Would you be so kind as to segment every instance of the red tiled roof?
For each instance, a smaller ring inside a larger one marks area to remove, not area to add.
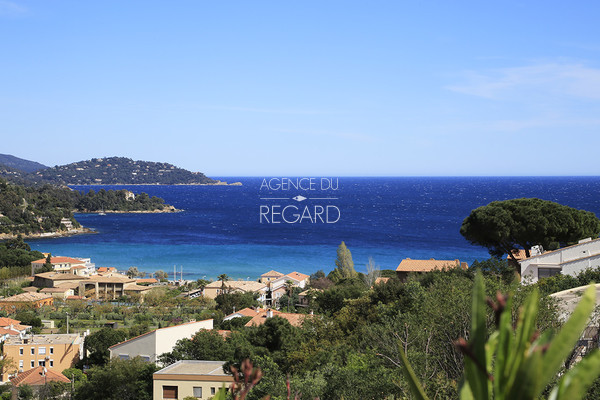
[[[295,271],[285,276],[290,277],[298,281],[302,281],[307,279],[311,277],[310,276],[305,274],[303,274]]]
[[[82,264],[86,263],[80,260],[69,257],[51,257],[51,263],[54,264],[61,264],[65,263],[76,264]],[[31,263],[38,264],[43,264],[46,262],[46,258],[36,260]]]
[[[224,339],[230,337],[231,335],[231,330],[218,330],[219,335],[221,335]]]
[[[13,336],[17,336],[21,333],[20,332],[13,330],[7,329],[0,327],[0,335],[8,334],[9,335]]]
[[[20,324],[21,321],[20,321],[6,317],[1,317],[0,320],[0,327],[4,327],[7,326]]]
[[[73,295],[74,296],[67,296],[66,300],[81,300],[85,298],[81,296],[77,296]]]
[[[308,316],[305,314],[285,313],[274,310],[270,310],[273,312],[273,318],[278,317],[286,319],[293,326],[301,326],[303,321]],[[244,326],[248,327],[261,325],[265,323],[267,319],[267,310],[265,310],[256,315],[249,321]]]
[[[12,384],[17,387],[24,385],[37,386],[44,385],[48,382],[57,381],[59,382],[70,383],[70,380],[61,373],[57,372],[53,370],[42,366],[39,366],[19,374],[15,377],[10,380]]]
[[[30,302],[48,299],[52,299],[52,296],[34,292],[26,292],[24,293],[18,294],[7,298],[1,299],[0,298],[0,302]]]
[[[459,259],[453,260],[437,260],[433,259],[427,260],[415,260],[409,258],[402,260],[396,270],[398,272],[427,272],[435,270],[440,270],[444,268],[452,268],[459,267],[465,269],[468,267],[466,263],[460,263]]]
[[[527,258],[525,249],[513,249],[511,252],[517,261],[523,260]],[[507,254],[507,259],[512,259],[510,255],[511,254]]]
[[[261,275],[261,277],[279,277],[283,276],[283,274],[279,272],[272,270],[268,272]]]
[[[136,282],[137,283],[157,283],[158,281],[157,279],[153,278],[145,278],[141,279],[137,279]]]
[[[252,317],[265,310],[260,308],[256,309],[252,308],[245,308],[240,310],[239,310],[227,316],[226,317],[226,318],[233,315],[238,314],[240,314],[245,317],[251,316]]]

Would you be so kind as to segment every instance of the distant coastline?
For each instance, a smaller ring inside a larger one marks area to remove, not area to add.
[[[0,233],[0,240],[7,240],[16,238],[20,235],[24,239],[41,239],[52,238],[67,237],[76,235],[87,234],[94,234],[99,232],[92,229],[84,227],[79,228],[66,231],[61,231],[38,233],[24,234],[20,234]]]
[[[185,211],[186,210],[176,208],[172,206],[169,206],[162,209],[148,210],[133,210],[129,211],[121,210],[104,210],[103,212],[106,214],[146,214],[169,213],[176,213]],[[100,214],[100,211],[90,211],[74,210],[73,212],[77,214]]]
[[[217,181],[216,183],[179,183],[173,184],[151,183],[119,183],[101,184],[103,183],[89,184],[66,183],[65,186],[128,186],[243,186],[242,182],[235,182],[229,183],[221,181]]]

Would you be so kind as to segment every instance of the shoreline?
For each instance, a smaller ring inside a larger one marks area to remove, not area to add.
[[[90,184],[68,183],[63,184],[66,186],[243,186],[242,182],[235,182],[229,183],[222,181],[218,181],[215,183],[177,183],[173,184],[151,183],[98,183]]]
[[[73,213],[76,214],[99,214],[102,212],[106,214],[146,214],[169,213],[178,213],[186,210],[176,208],[171,206],[165,209],[155,210],[134,210],[130,211],[116,210],[92,211],[74,210]]]
[[[67,231],[61,231],[40,233],[26,234],[8,234],[4,233],[0,234],[0,240],[5,240],[14,239],[21,235],[23,239],[40,239],[53,238],[66,237],[84,234],[97,234],[98,232],[90,228],[83,227],[81,228],[75,229]]]

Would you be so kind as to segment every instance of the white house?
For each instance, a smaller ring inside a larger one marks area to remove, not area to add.
[[[596,268],[600,267],[600,239],[588,239],[581,240],[578,244],[562,248],[557,250],[545,252],[530,257],[520,261],[522,279],[524,283],[536,283],[538,279],[559,274],[568,275],[575,275],[588,268]]]
[[[194,321],[174,326],[157,329],[109,347],[110,357],[118,357],[122,359],[130,359],[139,356],[146,361],[152,362],[156,362],[158,357],[163,354],[172,351],[178,340],[192,338],[195,333],[202,329],[213,329],[213,319],[199,321]]]

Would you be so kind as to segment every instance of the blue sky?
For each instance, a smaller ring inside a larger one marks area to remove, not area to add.
[[[596,24],[600,6],[593,2],[526,1],[522,2],[298,1],[36,1],[0,0],[0,153],[6,153],[52,165],[111,155],[166,162],[214,176],[483,175],[599,175],[597,155],[600,144],[600,37]]]

